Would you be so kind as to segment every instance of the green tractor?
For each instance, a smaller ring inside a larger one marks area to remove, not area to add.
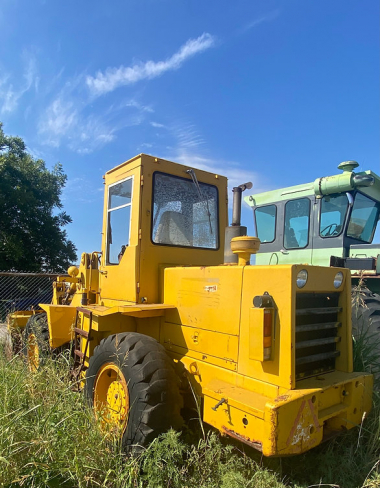
[[[313,182],[248,196],[244,199],[253,209],[256,234],[261,240],[260,250],[256,255],[256,264],[266,265],[270,264],[277,265],[295,263],[345,267],[351,269],[352,283],[353,287],[357,287],[359,280],[364,277],[366,287],[360,287],[360,295],[353,317],[354,333],[360,319],[369,319],[371,333],[380,330],[380,244],[372,244],[380,216],[380,177],[372,171],[354,172],[359,165],[354,161],[346,161],[337,166],[343,173],[333,176],[318,178]]]

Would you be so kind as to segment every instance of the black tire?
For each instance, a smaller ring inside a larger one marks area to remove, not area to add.
[[[26,325],[22,335],[23,341],[23,346],[22,351],[29,368],[32,371],[37,370],[44,362],[50,351],[49,336],[49,332],[47,319],[47,315],[44,311],[43,313],[38,313],[30,317]],[[31,346],[37,348],[36,352],[38,355],[38,364],[32,360],[30,352]]]
[[[355,287],[353,291],[353,299],[352,318],[353,334],[355,338],[364,333],[369,336],[380,335],[380,296],[367,288],[362,288],[358,291]]]
[[[179,430],[183,423],[180,411],[183,403],[179,388],[180,380],[175,371],[174,363],[167,354],[164,347],[151,337],[132,332],[109,336],[101,341],[100,345],[96,347],[89,363],[89,367],[86,372],[85,393],[91,406],[94,406],[97,385],[96,380],[101,368],[108,364],[114,364],[120,369],[127,386],[129,398],[129,405],[128,418],[124,427],[122,440],[123,448],[138,453],[158,436],[172,428]]]

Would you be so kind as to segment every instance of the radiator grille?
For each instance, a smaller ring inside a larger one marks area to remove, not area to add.
[[[341,353],[337,350],[337,344],[340,340],[338,333],[338,329],[342,324],[338,320],[338,315],[342,309],[339,305],[339,293],[298,293],[296,297],[296,342],[295,346],[296,362],[296,378],[299,379],[334,370],[336,357]]]

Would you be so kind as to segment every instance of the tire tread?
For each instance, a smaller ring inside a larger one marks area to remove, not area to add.
[[[180,413],[183,402],[179,389],[180,381],[176,373],[173,361],[169,358],[164,347],[153,338],[139,333],[132,332],[120,334],[113,334],[102,340],[95,350],[89,361],[89,367],[86,372],[85,394],[92,405],[93,399],[96,374],[102,364],[112,361],[118,363],[127,381],[130,399],[130,409],[128,423],[123,436],[123,444],[125,448],[137,452],[150,443],[154,438],[172,428],[179,429],[182,425],[183,421]]]

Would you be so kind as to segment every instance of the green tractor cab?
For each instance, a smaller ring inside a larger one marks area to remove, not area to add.
[[[356,286],[361,276],[365,278],[368,289],[363,295],[367,315],[371,316],[372,324],[380,331],[380,252],[380,243],[373,244],[380,215],[380,177],[372,171],[366,171],[355,173],[358,163],[354,161],[345,161],[337,167],[344,172],[333,176],[318,178],[313,182],[248,196],[244,198],[245,202],[253,208],[254,220],[257,235],[261,241],[260,249],[256,256],[256,264],[277,264],[304,263],[318,265],[345,267],[351,269],[352,284]]]

